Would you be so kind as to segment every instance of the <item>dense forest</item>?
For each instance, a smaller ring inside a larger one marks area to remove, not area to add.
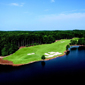
[[[85,45],[85,38],[80,38],[77,40],[73,40],[73,38],[70,42],[70,45]]]
[[[81,37],[85,38],[85,30],[70,30],[62,31],[57,30],[53,31],[0,31],[0,55],[4,56],[7,55],[11,54],[18,50],[19,47],[24,46],[29,46],[41,44],[46,44],[50,43],[48,44],[55,42],[55,40],[66,39],[73,39],[71,38],[76,37],[83,38]],[[80,44],[82,39],[81,39],[77,42],[75,43]],[[72,43],[74,44],[73,42],[75,41],[72,41],[71,45]],[[84,42],[83,40],[82,42]]]

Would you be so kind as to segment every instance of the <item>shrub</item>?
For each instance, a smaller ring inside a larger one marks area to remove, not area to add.
[[[73,45],[77,44],[77,40],[71,40],[70,43],[70,45]]]
[[[79,39],[77,44],[80,45],[85,45],[85,39],[81,38]]]
[[[35,45],[33,44],[32,42],[31,46]]]
[[[31,45],[29,44],[27,45],[25,46],[27,47]]]
[[[36,43],[36,45],[39,45],[39,43]]]
[[[71,45],[67,45],[66,48],[67,51],[68,49],[70,46]]]
[[[25,46],[28,47],[28,45]]]
[[[41,55],[43,56],[40,58],[44,60],[45,59],[45,55]]]
[[[34,43],[34,45],[37,45],[37,43]]]

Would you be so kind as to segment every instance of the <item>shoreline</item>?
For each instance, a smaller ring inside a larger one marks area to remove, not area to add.
[[[85,45],[69,45],[72,46],[84,46],[85,48]]]
[[[32,61],[26,64],[13,64],[13,62],[12,61],[4,60],[2,59],[4,58],[0,58],[0,65],[7,65],[16,66],[20,66],[29,64],[41,61],[47,61],[55,58],[64,56],[65,55],[67,51],[70,51],[68,50],[63,52],[65,53],[59,56],[54,57],[45,59],[43,60],[36,61]]]
[[[0,56],[0,65],[7,65],[16,66],[20,66],[29,64],[41,61],[46,61],[59,57],[61,57],[67,54],[65,53],[70,50],[66,50],[65,52],[64,50],[64,54],[54,57],[45,59],[43,60],[36,61],[32,61],[26,64],[13,64],[13,62],[12,61],[4,60],[3,61],[3,56]],[[84,46],[85,48],[85,45],[69,45],[72,46]],[[23,45],[23,47],[24,47],[24,46]],[[5,55],[5,57],[6,57],[6,56]]]

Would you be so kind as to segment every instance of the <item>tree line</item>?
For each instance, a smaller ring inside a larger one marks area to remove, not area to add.
[[[11,54],[18,50],[20,48],[18,47],[25,46],[29,46],[41,44],[49,44],[55,42],[55,40],[66,39],[72,39],[73,37],[77,37],[81,38],[84,37],[85,39],[85,30],[68,30],[64,31],[58,30],[54,30],[56,31],[0,31],[0,55],[4,56],[7,55]]]
[[[70,45],[85,45],[85,38],[80,38],[77,40],[72,40],[70,41]]]

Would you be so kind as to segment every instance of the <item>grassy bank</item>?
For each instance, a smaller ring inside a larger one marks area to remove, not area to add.
[[[55,42],[51,44],[35,45],[37,46],[35,46],[22,48],[17,51],[13,54],[9,56],[3,58],[4,60],[8,60],[13,62],[15,64],[26,64],[33,61],[37,61],[41,60],[41,56],[45,54],[45,53],[52,52],[58,52],[63,54],[59,54],[62,55],[63,55],[65,50],[66,50],[66,46],[69,42],[70,44],[70,39],[62,39],[62,40]],[[56,56],[52,56],[54,57],[59,56],[59,55],[54,55]],[[28,54],[31,53],[35,53],[31,55]]]

